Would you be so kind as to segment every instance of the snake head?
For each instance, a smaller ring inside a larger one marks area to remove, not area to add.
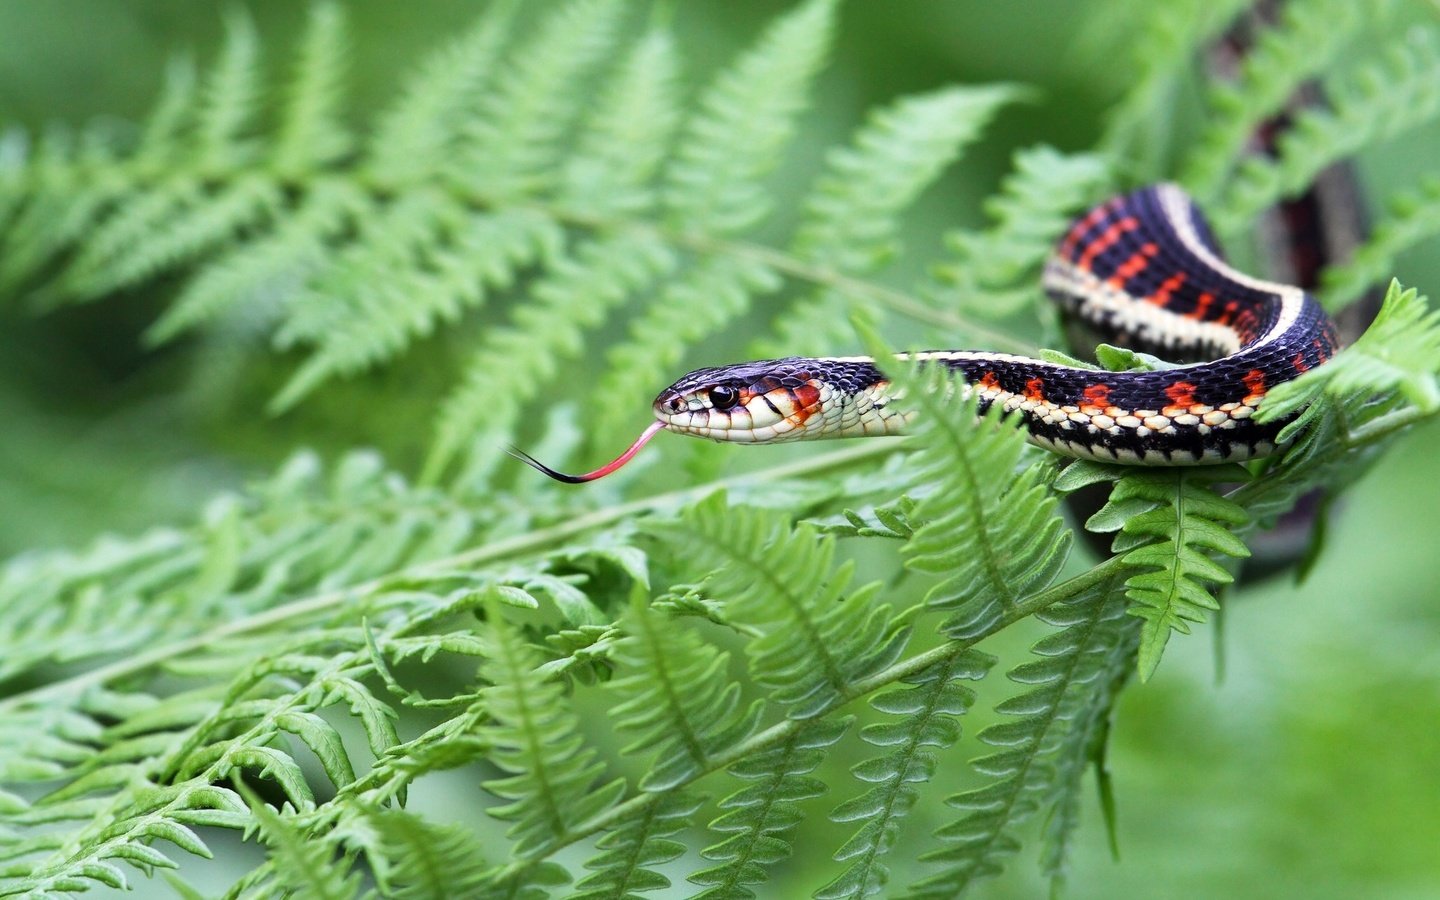
[[[667,430],[723,441],[762,442],[805,438],[805,424],[822,409],[829,387],[813,372],[815,360],[794,357],[776,360],[764,360],[692,371],[657,395],[652,409]]]

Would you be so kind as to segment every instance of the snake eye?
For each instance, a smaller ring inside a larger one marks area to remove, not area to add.
[[[735,388],[726,386],[719,386],[709,390],[709,399],[713,408],[718,411],[728,410],[735,406],[739,398],[738,392]]]

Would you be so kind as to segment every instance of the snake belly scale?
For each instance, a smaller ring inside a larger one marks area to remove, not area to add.
[[[1200,211],[1179,187],[1160,183],[1113,198],[1075,220],[1046,263],[1042,283],[1051,300],[1117,343],[1164,358],[1206,360],[1155,371],[1105,372],[981,350],[937,350],[896,356],[946,365],[978,399],[981,411],[997,404],[1020,415],[1030,442],[1060,454],[1128,464],[1155,465],[1212,464],[1260,457],[1274,452],[1283,421],[1256,423],[1253,414],[1271,388],[1327,361],[1338,349],[1337,333],[1316,300],[1300,288],[1247,276],[1226,264]],[[688,374],[661,392],[652,405],[656,420],[619,460],[584,476],[565,476],[521,454],[528,463],[563,481],[587,481],[615,470],[660,429],[739,444],[900,434],[911,417],[872,357],[788,357],[701,369]]]

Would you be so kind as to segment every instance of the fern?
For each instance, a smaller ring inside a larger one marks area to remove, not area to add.
[[[617,649],[616,661],[632,673],[611,683],[628,698],[611,710],[622,730],[634,733],[634,741],[621,751],[652,750],[658,761],[640,782],[641,789],[663,791],[714,767],[720,750],[750,736],[757,728],[762,706],[757,703],[741,708],[741,686],[725,677],[729,659],[688,632],[667,628],[660,617],[637,604],[627,620],[630,635]]]
[[[1036,466],[1017,472],[1023,443],[1013,420],[1007,421],[993,408],[975,425],[977,400],[956,400],[957,386],[941,367],[918,375],[895,375],[896,382],[913,400],[921,421],[918,429],[925,446],[915,457],[912,484],[942,486],[918,500],[912,519],[919,523],[904,548],[909,568],[943,576],[927,595],[927,605],[953,613],[941,627],[953,637],[966,637],[996,624],[1027,597],[1047,585],[1063,563],[1072,538],[1057,513],[1055,498],[1046,492],[1042,475]],[[1008,536],[1026,534],[1022,547]]]
[[[1220,608],[1207,584],[1224,585],[1233,582],[1233,575],[1212,558],[1212,554],[1241,558],[1249,556],[1249,550],[1234,533],[1249,522],[1245,509],[1216,492],[1212,485],[1246,479],[1245,470],[1234,466],[1119,473],[1114,467],[1082,462],[1069,467],[1057,482],[1059,489],[1072,490],[1103,480],[1116,479],[1108,503],[1085,523],[1088,530],[1104,533],[1117,532],[1113,547],[1127,565],[1141,570],[1126,581],[1126,592],[1131,601],[1130,613],[1144,619],[1138,660],[1141,679],[1146,681],[1154,672],[1172,629],[1188,634],[1190,621],[1204,621],[1206,611]]]
[[[1180,179],[1192,194],[1203,201],[1212,199],[1259,124],[1266,118],[1277,114],[1305,80],[1322,71],[1345,49],[1347,40],[1357,29],[1359,10],[1352,4],[1322,0],[1302,0],[1286,4],[1280,11],[1281,23],[1258,33],[1255,46],[1245,55],[1234,83],[1219,83],[1210,90],[1208,100],[1213,112],[1202,137],[1187,156]]]
[[[596,843],[601,852],[586,862],[586,867],[598,871],[577,882],[576,900],[583,898],[635,898],[640,891],[656,890],[672,885],[668,878],[646,867],[671,861],[684,853],[685,844],[667,839],[685,828],[700,805],[682,793],[668,794],[659,801],[642,809],[640,813],[609,832]]]
[[[711,830],[732,835],[702,851],[703,857],[721,864],[695,872],[688,880],[707,887],[699,896],[710,898],[751,898],[757,896],[748,886],[766,882],[768,868],[789,854],[790,845],[786,838],[799,818],[796,803],[824,793],[825,783],[808,775],[820,764],[827,749],[838,741],[850,724],[846,718],[835,722],[814,720],[793,731],[781,745],[757,754],[731,767],[730,774],[756,783],[727,796],[720,805],[730,810],[710,823]]]
[[[1348,78],[1330,85],[1331,110],[1311,110],[1297,116],[1292,130],[1279,140],[1279,160],[1250,159],[1240,166],[1214,222],[1221,233],[1230,234],[1281,197],[1297,193],[1325,167],[1367,143],[1397,135],[1433,119],[1440,111],[1440,31],[1418,25],[1403,41],[1388,49],[1384,60],[1363,66]]]
[[[866,725],[860,736],[875,746],[897,748],[851,769],[858,779],[877,786],[835,808],[830,816],[838,822],[863,821],[861,828],[834,854],[838,861],[854,860],[842,874],[815,893],[818,898],[867,897],[883,891],[890,873],[881,859],[895,847],[902,819],[913,809],[920,794],[912,784],[930,780],[938,762],[932,747],[943,750],[957,742],[961,732],[954,718],[968,711],[974,699],[974,692],[956,682],[962,679],[978,680],[986,675],[995,660],[974,652],[951,654],[932,667],[906,680],[915,686],[876,695],[870,702],[879,711],[904,718],[897,722]]]
[[[795,447],[796,457],[718,479],[721,455],[668,438],[624,474],[581,492],[520,479],[494,465],[506,439],[539,435],[550,458],[606,448],[661,382],[729,346],[826,354],[861,337],[878,356],[897,344],[1034,349],[980,320],[1028,311],[1040,265],[1071,216],[1127,182],[1179,176],[1214,197],[1207,207],[1232,238],[1273,199],[1302,190],[1319,168],[1429,121],[1436,105],[1434,28],[1393,3],[1365,21],[1325,0],[1298,1],[1259,37],[1232,85],[1202,83],[1193,62],[1241,4],[1170,3],[1108,16],[1138,59],[1114,66],[1118,96],[1097,149],[1060,130],[1024,150],[1002,145],[1016,101],[1046,94],[1010,84],[938,86],[882,103],[841,147],[824,148],[837,84],[821,72],[844,19],[833,0],[798,2],[714,74],[700,69],[693,34],[624,0],[571,0],[534,9],[502,0],[404,78],[393,102],[373,115],[347,89],[366,45],[338,3],[317,2],[290,52],[232,11],[216,58],[200,66],[176,58],[151,113],[132,130],[109,123],[0,138],[0,285],[6,314],[122,295],[153,320],[147,334],[207,384],[206,422],[249,421],[258,390],[297,432],[337,449],[329,464],[306,452],[172,525],[63,551],[33,550],[0,563],[0,896],[55,896],[139,885],[159,871],[186,897],[200,884],[228,896],[640,897],[686,882],[715,898],[775,894],[956,896],[1003,869],[1029,839],[1038,845],[1040,875],[1061,888],[1076,850],[1090,770],[1112,819],[1106,758],[1114,711],[1135,670],[1149,677],[1170,634],[1213,610],[1253,531],[1287,513],[1306,491],[1348,487],[1406,430],[1440,415],[1440,323],[1420,295],[1393,285],[1374,327],[1331,362],[1268,395],[1261,418],[1295,415],[1286,452],[1254,466],[1183,473],[1055,466],[996,411],[983,416],[942,373],[887,365],[916,415],[907,441]],[[1424,182],[1329,281],[1338,307],[1435,231],[1432,189]],[[1013,161],[975,228],[918,218],[963,154],[971,187],[1001,158]],[[939,803],[969,746],[959,727],[975,701],[969,686],[1000,664],[1018,686],[980,737],[971,789]],[[174,437],[172,407],[129,385],[166,418],[132,418],[92,468],[147,440],[223,479],[232,467]],[[1109,504],[1087,525],[1115,537],[1114,556],[1072,555],[1058,493],[1083,483],[1112,484]],[[68,486],[68,431],[36,425],[7,401],[4,459],[41,460]],[[1303,111],[1273,160],[1246,156],[1246,136],[1312,77],[1324,82],[1334,106]],[[37,383],[74,367],[44,359],[57,321],[91,323],[93,307],[9,329]],[[295,435],[262,423],[224,439],[244,453],[282,458]],[[256,864],[234,868],[220,829],[256,839]],[[948,235],[938,261],[900,238],[921,230]],[[447,822],[432,801],[437,785],[473,816]],[[348,446],[372,437],[400,449],[397,464]],[[14,534],[44,505],[5,499]],[[1022,662],[1013,628],[1051,627]],[[1173,112],[1187,94],[1206,99],[1183,128]],[[887,342],[862,327],[889,313]]]
[[[603,765],[592,760],[593,751],[581,750],[582,739],[570,714],[562,708],[559,686],[542,681],[530,684],[530,675],[539,663],[492,606],[489,612],[492,641],[486,648],[489,680],[493,683],[483,697],[495,720],[487,734],[496,764],[513,775],[486,783],[486,789],[511,802],[488,811],[497,818],[515,820],[508,834],[516,841],[516,853],[525,856],[542,846],[546,840],[564,833],[572,824],[610,806],[623,788],[621,781],[595,791],[593,783],[603,770]]]
[[[1064,782],[1055,778],[1056,759],[1077,739],[1083,747],[1090,736],[1079,712],[1091,701],[1090,690],[1101,671],[1097,663],[1104,659],[1118,635],[1106,624],[1116,617],[1107,610],[1115,590],[1110,582],[1102,582],[1093,590],[1058,608],[1052,619],[1064,629],[1041,640],[1032,651],[1043,659],[1022,664],[1008,673],[1011,680],[1031,688],[999,704],[997,711],[1013,718],[982,730],[978,740],[1000,750],[971,763],[976,770],[991,780],[985,786],[947,798],[946,804],[964,813],[964,818],[938,829],[935,836],[952,846],[925,854],[925,859],[945,864],[943,869],[913,886],[908,896],[932,898],[960,896],[972,882],[1000,874],[1005,860],[1021,848],[1013,830],[1040,809],[1051,790],[1063,797],[1073,790],[1073,771]]]
[[[1015,89],[988,86],[977,88],[957,88],[905,99],[876,113],[854,138],[852,146],[831,153],[805,204],[803,217],[795,236],[794,250],[800,258],[847,274],[862,275],[878,270],[898,254],[897,232],[899,216],[981,132],[1001,107],[1016,98]],[[778,356],[806,352],[822,353],[848,337],[848,312],[855,307],[843,293],[827,288],[771,322],[773,337],[757,342],[757,354]]]
[[[735,618],[762,628],[763,635],[748,645],[755,682],[772,689],[772,699],[790,707],[788,714],[797,719],[810,718],[832,707],[849,685],[891,664],[903,649],[908,633],[893,622],[888,607],[874,603],[878,584],[850,589],[854,565],[831,566],[835,541],[814,536],[806,526],[793,534],[786,517],[757,509],[729,506],[721,493],[692,506],[680,521],[653,529],[657,535],[714,566],[722,566],[713,576],[708,589],[726,601]]]
[[[1328,268],[1323,274],[1324,289],[1321,296],[1326,308],[1332,312],[1343,308],[1355,300],[1370,286],[1381,282],[1392,269],[1396,258],[1403,252],[1440,233],[1440,175],[1431,175],[1421,181],[1418,189],[1397,195],[1389,204],[1389,215],[1378,222],[1371,239],[1357,249],[1352,258],[1339,265]]]
[[[1017,304],[1003,294],[1032,277],[1075,213],[1094,200],[1111,176],[1104,158],[1088,154],[1064,155],[1044,145],[1017,152],[1013,162],[1013,171],[1003,182],[999,193],[986,202],[986,212],[994,223],[989,229],[957,231],[947,236],[947,246],[959,258],[935,269],[944,296],[954,295],[968,308],[993,314],[1012,312]],[[1016,292],[1021,300],[1033,293],[1033,279],[1028,289]]]

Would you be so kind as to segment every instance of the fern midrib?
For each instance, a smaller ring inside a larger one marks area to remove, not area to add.
[[[920,714],[909,719],[913,727],[907,740],[901,751],[903,764],[891,782],[880,814],[871,820],[878,824],[876,839],[853,867],[862,873],[861,884],[858,895],[863,897],[864,874],[872,870],[880,853],[880,840],[886,826],[893,816],[894,805],[903,789],[909,784],[907,777],[921,747],[921,737],[925,728],[935,717],[941,698],[959,659],[969,648],[956,646],[940,663],[941,668]]]
[[[659,804],[652,804],[645,808],[643,815],[637,822],[638,838],[631,843],[631,850],[623,859],[623,876],[613,889],[612,895],[616,897],[627,897],[637,873],[640,869],[640,862],[644,853],[647,840],[659,814]]]
[[[852,683],[808,720],[786,719],[711,757],[707,768],[681,780],[668,792],[672,794],[700,779],[758,753],[777,747],[805,726],[848,703],[935,665],[951,654],[968,649],[997,632],[1043,609],[1072,598],[1127,569],[1121,557],[1112,557],[1089,570],[1031,596],[1003,614],[979,633],[960,641],[953,641],[894,664],[872,675]],[[609,828],[665,796],[667,792],[641,793],[582,822],[535,852],[538,859]]]
[[[1042,718],[1042,726],[1034,738],[1034,751],[1027,754],[1019,771],[1012,776],[1015,789],[1010,792],[1001,810],[996,826],[991,829],[983,843],[966,846],[968,851],[972,849],[977,859],[983,861],[988,859],[993,845],[1005,831],[1016,803],[1028,791],[1027,779],[1031,770],[1043,754],[1044,740],[1057,719],[1065,697],[1098,625],[1104,604],[1103,600],[1097,601],[1095,615],[1085,621],[1083,636],[1060,677],[1046,684],[1046,690],[1059,685],[1059,691],[1054,704]],[[973,869],[962,874],[951,897],[959,898],[972,882]]]
[[[783,598],[795,621],[799,624],[804,637],[821,661],[826,681],[837,691],[842,691],[848,680],[826,644],[824,635],[813,619],[803,597],[793,591],[790,585],[775,574],[768,565],[753,566],[760,579],[771,585],[776,595]],[[707,535],[710,548],[723,550],[733,562],[742,565],[751,565],[753,561],[740,546],[727,539],[730,534],[723,536]]]
[[[966,505],[970,514],[970,530],[976,537],[981,548],[982,565],[986,573],[989,587],[997,592],[1002,606],[1008,610],[1015,605],[1017,598],[1010,588],[999,561],[999,554],[993,543],[990,518],[985,515],[980,500],[988,496],[989,492],[977,479],[971,454],[973,447],[954,429],[952,420],[942,414],[932,402],[932,416],[940,423],[949,439],[950,449],[949,458],[958,459],[960,463],[959,469],[963,474],[968,495],[976,501]],[[978,427],[986,427],[983,421]]]
[[[748,830],[749,839],[743,845],[743,852],[728,862],[728,877],[722,884],[714,887],[733,892],[740,883],[740,877],[751,858],[760,839],[766,835],[768,815],[776,803],[779,790],[786,778],[790,776],[789,763],[796,751],[796,743],[803,732],[798,728],[779,745],[785,750],[781,759],[767,777],[762,803],[755,808],[756,826]]]
[[[515,642],[509,637],[498,641],[507,673],[506,683],[498,686],[506,688],[517,708],[519,721],[515,723],[525,742],[524,756],[528,764],[521,774],[534,780],[539,788],[534,795],[540,799],[552,835],[565,832],[565,818],[556,799],[548,767],[547,743],[536,722],[525,685],[533,679],[533,673],[523,665],[516,653]],[[546,685],[542,682],[539,686],[542,690]]]
[[[652,670],[660,684],[667,705],[671,713],[670,722],[679,724],[680,739],[688,755],[698,765],[703,766],[709,757],[705,748],[692,726],[671,675],[668,655],[664,652],[650,616],[646,615],[640,618],[647,642],[651,649]]]

